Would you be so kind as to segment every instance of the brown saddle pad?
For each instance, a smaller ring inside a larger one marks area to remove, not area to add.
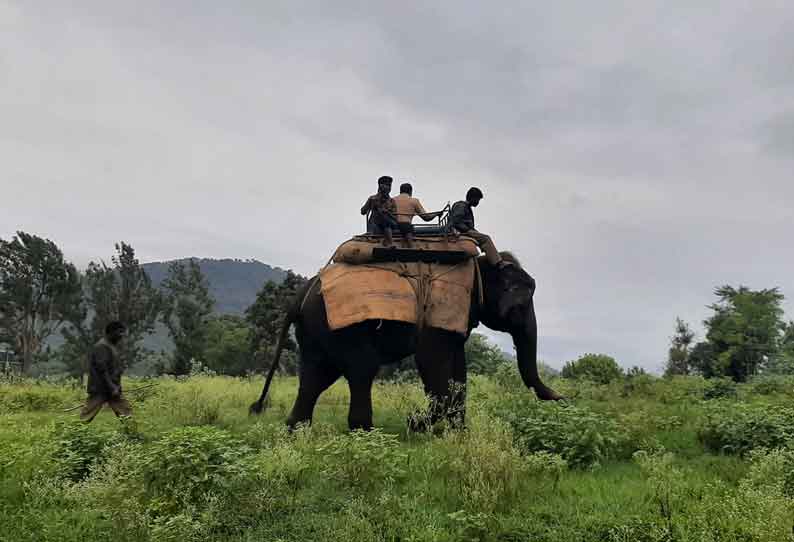
[[[320,272],[321,288],[330,329],[336,330],[367,320],[379,319],[400,321],[434,327],[464,334],[468,333],[471,302],[475,273],[474,258],[454,265],[444,265],[413,262],[409,263],[374,263],[355,265],[347,263],[333,263]]]

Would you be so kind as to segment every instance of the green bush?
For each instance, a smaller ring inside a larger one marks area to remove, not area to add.
[[[56,475],[65,479],[76,481],[84,479],[88,474],[92,466],[100,460],[103,449],[110,439],[110,433],[88,425],[80,421],[57,424],[53,435],[56,443],[53,454]]]
[[[601,384],[607,384],[623,376],[623,371],[617,363],[614,358],[603,354],[585,354],[576,360],[567,362],[564,366],[561,373],[564,378],[573,379],[583,379],[592,381]]]
[[[750,383],[750,388],[753,394],[764,395],[791,393],[794,391],[794,383],[790,377],[775,375],[768,375],[764,376],[758,376],[752,379]]]
[[[789,498],[794,499],[794,441],[786,447],[771,450],[763,449],[751,452],[750,459],[752,466],[745,482],[754,487],[760,487],[773,488]]]
[[[730,398],[736,398],[738,394],[738,388],[736,383],[732,380],[728,378],[713,378],[708,380],[705,388],[703,391],[703,399],[708,400]]]
[[[233,477],[240,474],[242,467],[241,459],[249,453],[250,449],[240,441],[224,430],[208,426],[180,428],[169,432],[146,448],[142,460],[144,471],[144,481],[149,499],[156,503],[162,513],[174,513],[201,503],[203,497],[216,491],[222,491]]]
[[[520,447],[527,452],[538,452],[542,451],[558,454],[573,468],[586,468],[597,467],[606,460],[617,458],[627,447],[626,436],[615,421],[586,408],[549,402],[542,402],[524,398],[519,396],[505,401],[493,410],[495,414],[509,423]]]
[[[325,442],[317,446],[316,451],[322,455],[325,465],[323,472],[327,475],[352,486],[359,487],[382,481],[393,481],[405,472],[407,454],[401,451],[397,435],[388,434],[379,429],[368,431],[357,430],[347,434],[334,436]]]
[[[721,401],[717,404],[709,406],[706,410],[705,420],[697,435],[706,448],[714,452],[733,454],[745,454],[754,449],[763,448],[775,448],[783,446],[794,437],[794,408],[769,405],[758,405]]]

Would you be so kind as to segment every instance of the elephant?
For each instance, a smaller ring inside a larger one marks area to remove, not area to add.
[[[286,424],[291,428],[303,423],[310,423],[318,397],[342,375],[348,381],[350,396],[348,428],[369,430],[373,427],[372,386],[380,365],[398,362],[410,355],[414,355],[418,372],[430,401],[428,415],[410,421],[413,430],[423,430],[440,420],[446,419],[455,425],[464,425],[465,418],[466,361],[463,347],[472,329],[481,323],[491,329],[511,334],[516,349],[518,369],[524,384],[535,392],[539,400],[560,400],[561,396],[542,382],[537,367],[537,326],[533,300],[536,282],[521,266],[518,260],[509,252],[504,252],[501,257],[512,264],[499,269],[489,264],[483,255],[477,258],[481,276],[482,296],[476,286],[473,290],[468,334],[464,335],[441,329],[388,320],[369,320],[333,332],[328,326],[325,305],[319,292],[318,275],[308,281],[289,304],[276,348],[275,357],[259,399],[249,407],[252,414],[261,413],[283,344],[293,323],[299,348],[299,390]]]

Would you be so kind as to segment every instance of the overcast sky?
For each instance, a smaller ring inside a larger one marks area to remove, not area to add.
[[[310,275],[323,265],[339,243],[364,228],[358,209],[384,173],[411,182],[427,209],[460,199],[473,184],[486,193],[477,213],[478,229],[492,234],[499,248],[513,250],[536,279],[541,357],[555,367],[587,351],[613,354],[622,365],[661,369],[676,315],[692,322],[699,331],[718,284],[778,287],[794,301],[794,3],[790,2],[571,2],[390,2],[199,2],[47,2],[0,3],[0,237],[8,238],[19,229],[53,239],[77,266],[111,255],[116,240],[131,242],[143,262],[190,256],[255,259]],[[794,318],[794,304],[787,302],[788,318]]]

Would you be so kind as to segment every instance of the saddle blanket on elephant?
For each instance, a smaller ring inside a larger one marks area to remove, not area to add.
[[[354,265],[347,263],[332,263],[320,272],[321,292],[325,305],[329,327],[334,331],[367,320],[392,320],[439,328],[463,334],[468,334],[472,294],[475,276],[475,260],[471,258],[453,265],[416,262],[385,262]]]
[[[382,246],[380,237],[357,236],[339,245],[331,261],[338,263],[359,264],[371,263],[375,261],[373,250]],[[416,251],[428,250],[438,252],[461,252],[473,257],[478,255],[477,243],[471,238],[464,236],[422,236],[415,239],[410,247]],[[400,242],[398,237],[395,242],[399,248]]]

